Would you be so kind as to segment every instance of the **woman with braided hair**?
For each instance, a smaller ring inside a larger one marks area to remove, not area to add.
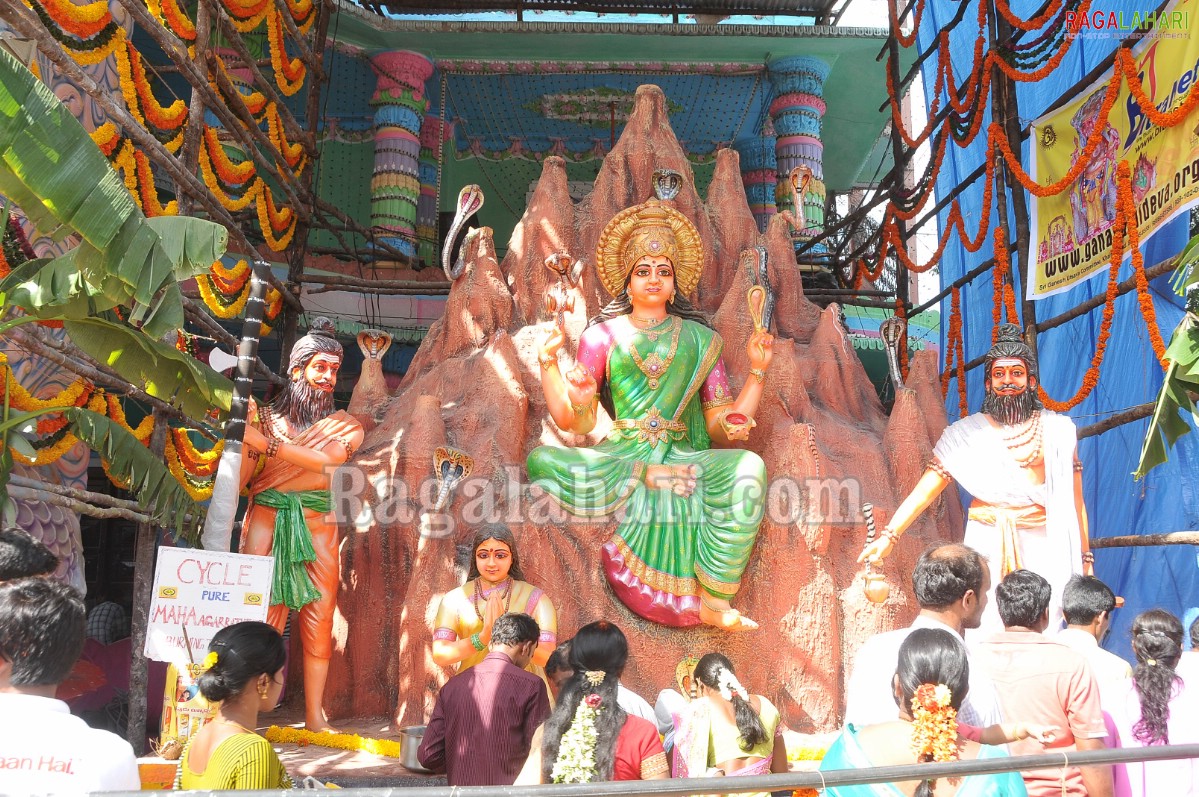
[[[893,685],[899,715],[897,720],[860,728],[848,724],[821,761],[821,771],[1001,757],[1008,755],[1001,749],[969,740],[960,735],[956,715],[968,691],[969,666],[965,646],[959,638],[947,630],[923,628],[913,631],[901,645]],[[828,797],[944,797],[1026,797],[1027,790],[1018,771],[985,775],[975,775],[957,779],[946,778],[873,785],[831,786],[823,792]]]
[[[628,714],[619,706],[617,696],[619,679],[628,660],[628,644],[624,633],[612,623],[601,621],[582,626],[572,641],[568,660],[575,673],[562,685],[554,711],[533,737],[530,755],[515,785],[659,779],[668,777],[669,769],[656,726],[647,720]]]
[[[1182,652],[1183,627],[1177,617],[1165,610],[1155,609],[1140,613],[1132,623],[1132,648],[1137,660],[1131,681],[1107,707],[1115,726],[1118,746],[1125,747],[1197,743],[1199,739],[1199,684],[1187,684],[1175,671]],[[1112,774],[1115,797],[1142,797],[1161,794],[1182,795],[1199,794],[1199,762],[1191,759],[1119,763]]]
[[[713,652],[702,656],[693,671],[697,695],[676,717],[672,768],[674,777],[747,776],[786,772],[788,768],[786,750],[781,733],[781,717],[776,707],[763,696],[750,694],[737,678],[730,660],[722,654]]]

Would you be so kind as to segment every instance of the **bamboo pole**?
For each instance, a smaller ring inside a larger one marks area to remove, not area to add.
[[[134,586],[131,633],[132,637],[127,739],[134,749],[135,755],[142,755],[146,747],[148,684],[148,662],[144,652],[152,587],[157,535],[157,527],[148,520],[138,525],[135,547]],[[155,425],[149,448],[156,457],[164,456],[167,426],[165,419],[155,412]]]
[[[1128,535],[1100,538],[1091,538],[1090,543],[1092,549],[1128,547],[1145,547],[1169,545],[1199,545],[1199,531],[1190,530],[1168,533],[1141,535]]]
[[[186,318],[202,328],[217,340],[230,348],[231,352],[236,352],[240,344],[237,338],[222,327],[197,303],[185,295],[183,299]],[[264,362],[255,355],[254,367],[256,374],[281,387],[285,385],[286,381],[270,370]]]
[[[15,481],[7,488],[11,497],[39,501],[46,504],[60,506],[80,514],[102,519],[118,518],[140,523],[149,522],[149,516],[129,508],[96,506],[88,502],[46,491],[44,485],[34,488],[17,485]]]
[[[202,92],[193,86],[190,99],[187,124],[179,158],[188,172],[195,173],[199,166],[199,149],[204,117],[204,97]],[[199,59],[205,63],[208,56],[211,28],[208,8],[201,2],[197,7],[195,26],[196,31],[195,50]],[[196,198],[191,193],[184,193],[179,199],[179,215],[190,215]]]
[[[79,488],[69,487],[22,476],[13,473],[10,477],[11,484],[34,490],[42,491],[63,497],[73,499],[77,502],[95,505],[97,507],[123,509],[137,513],[139,519],[149,517],[137,502],[123,499]]]
[[[1077,435],[1079,439],[1098,435],[1131,422],[1147,417],[1153,413],[1156,403],[1148,402],[1116,414],[1102,421],[1079,428]]]

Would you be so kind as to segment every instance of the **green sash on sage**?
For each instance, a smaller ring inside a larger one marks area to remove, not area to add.
[[[275,561],[272,583],[272,605],[284,604],[295,611],[323,597],[309,578],[305,565],[316,560],[311,535],[304,518],[304,509],[325,513],[332,509],[331,490],[315,490],[296,492],[282,492],[272,488],[262,491],[253,498],[256,504],[276,511],[272,555]]]

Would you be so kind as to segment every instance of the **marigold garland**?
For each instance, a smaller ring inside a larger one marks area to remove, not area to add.
[[[1168,368],[1168,361],[1166,357],[1166,347],[1157,323],[1153,299],[1144,267],[1143,256],[1141,251],[1136,209],[1131,184],[1131,170],[1117,169],[1117,183],[1118,201],[1122,192],[1122,200],[1127,210],[1127,231],[1131,256],[1131,264],[1134,271],[1138,304],[1147,328],[1151,345],[1157,359],[1164,371]],[[1121,177],[1125,170],[1129,175],[1127,180]],[[1121,166],[1128,166],[1127,160],[1121,162]]]
[[[961,310],[960,289],[955,285],[951,291],[951,311],[945,349],[945,363],[941,378],[942,396],[947,399],[950,379],[956,376],[958,384],[959,412],[960,417],[964,417],[969,413],[966,392],[965,361],[962,328],[963,319]],[[956,359],[956,375],[953,369]]]
[[[75,5],[67,0],[24,0],[33,9],[46,29],[69,53],[76,62],[84,66],[95,65],[109,57],[125,40],[125,31],[109,16],[99,32],[90,36],[76,36],[69,31],[72,27],[80,30],[91,29],[86,20],[75,16]],[[93,9],[102,6],[107,13],[107,0],[97,0],[82,8]]]
[[[400,743],[394,740],[369,738],[354,734],[323,732],[314,732],[304,729],[271,725],[263,735],[269,742],[296,744],[302,746],[310,745],[343,750],[358,750],[376,755],[398,758],[400,754]]]
[[[142,150],[134,150],[133,155],[136,167],[138,190],[134,195],[146,217],[169,216],[178,215],[178,200],[172,199],[164,205],[160,203],[149,159]]]
[[[288,142],[281,118],[276,103],[270,103],[266,109],[266,117],[268,125],[268,134],[272,143],[276,149],[283,157],[288,166],[297,174],[303,171],[306,161],[302,144]]]
[[[957,735],[957,712],[951,705],[952,693],[947,685],[926,683],[920,685],[911,699],[912,729],[911,747],[919,761],[947,762],[957,760],[958,756]]]
[[[230,14],[234,27],[241,33],[250,33],[261,24],[269,9],[273,7],[273,0],[221,0],[221,4]]]
[[[261,185],[258,194],[256,206],[260,228],[267,245],[274,251],[283,251],[288,247],[294,235],[298,219],[292,209],[285,206],[276,208],[273,199],[273,194],[268,186]]]
[[[77,39],[86,41],[99,35],[109,26],[114,24],[108,5],[108,0],[96,0],[90,3],[78,5],[68,0],[36,0],[36,6],[26,0],[31,7],[40,8],[64,31]]]
[[[1011,9],[1008,0],[996,0],[995,5],[996,9],[1005,20],[1015,28],[1025,31],[1038,30],[1045,25],[1047,21],[1053,17],[1062,6],[1062,0],[1053,0],[1041,14],[1026,20],[1019,18]]]
[[[283,24],[274,3],[269,3],[266,12],[270,57],[277,86],[284,95],[289,96],[296,94],[303,85],[307,71],[306,66],[301,58],[290,58],[286,51]]]
[[[169,30],[177,37],[183,41],[194,42],[196,38],[196,30],[192,21],[179,6],[176,0],[147,0],[147,6],[150,12]]]

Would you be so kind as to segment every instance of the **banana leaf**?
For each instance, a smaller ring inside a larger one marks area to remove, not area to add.
[[[183,325],[182,297],[175,283],[206,271],[225,251],[229,234],[221,224],[188,217],[146,218],[92,139],[58,98],[7,52],[0,51],[0,192],[16,203],[40,232],[59,238],[70,232],[82,237],[80,246],[62,258],[42,263],[49,273],[28,276],[23,288],[10,294],[11,303],[40,318],[85,317],[84,307],[94,312],[121,305],[131,307],[130,322],[155,338]]]
[[[183,487],[173,477],[166,465],[128,431],[111,419],[82,408],[64,407],[30,412],[15,416],[0,424],[0,440],[11,431],[36,421],[38,416],[50,413],[61,413],[67,418],[69,430],[82,442],[101,456],[109,465],[109,471],[117,480],[126,483],[143,510],[161,525],[174,530],[175,536],[195,541],[203,521],[203,508],[194,502]],[[7,444],[0,458],[11,462]]]
[[[64,326],[73,343],[94,359],[110,368],[151,395],[173,405],[195,420],[204,421],[210,409],[215,409],[222,415],[228,412],[231,405],[233,382],[168,344],[153,339],[130,327],[99,318],[65,320]]]
[[[1178,439],[1190,431],[1191,425],[1181,413],[1190,413],[1192,422],[1199,421],[1191,394],[1199,392],[1199,319],[1188,302],[1188,311],[1173,334],[1165,355],[1170,361],[1143,444],[1137,468],[1133,475],[1135,479],[1142,479],[1151,469],[1168,460],[1168,450]]]
[[[130,215],[141,215],[131,195],[85,130],[51,90],[8,52],[0,47],[0,192],[15,202],[39,231],[58,240],[73,231],[98,249],[107,248]]]

